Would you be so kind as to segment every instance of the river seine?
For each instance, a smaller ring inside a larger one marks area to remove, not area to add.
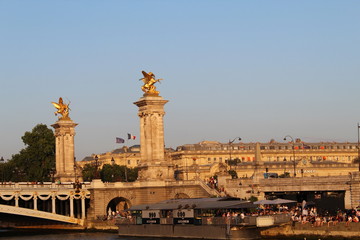
[[[0,240],[4,239],[9,240],[151,240],[154,238],[133,238],[135,237],[129,238],[120,237],[115,233],[92,232],[90,233],[61,233],[53,234],[33,235],[29,235],[7,236],[3,236],[1,229],[0,231]],[[266,239],[269,240],[282,240],[280,239]],[[171,240],[175,240],[176,239],[171,238]]]
[[[3,236],[2,233],[1,229],[0,231],[0,239],[13,240],[150,240],[154,238],[126,238],[120,237],[115,233],[91,232],[93,233],[76,233],[52,234],[34,235]],[[273,240],[282,240],[280,239],[271,239]]]

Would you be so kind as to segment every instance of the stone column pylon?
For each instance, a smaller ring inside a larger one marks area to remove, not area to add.
[[[264,163],[262,162],[261,155],[260,143],[257,142],[256,144],[255,151],[254,172],[253,177],[253,183],[255,184],[259,184],[260,179],[264,178],[263,177],[262,172],[263,174],[264,169],[261,168],[264,166]]]
[[[163,99],[161,96],[144,94],[144,97],[140,98],[137,102],[133,103],[139,107],[138,115],[140,118],[140,134],[141,156],[141,162],[139,168],[139,175],[138,180],[142,181],[151,180],[174,180],[174,174],[173,165],[165,160],[164,126],[163,119],[165,114],[164,109],[164,105],[169,101]]]
[[[75,181],[75,172],[74,167],[75,161],[74,144],[75,128],[78,124],[73,122],[71,119],[61,119],[51,126],[55,129],[56,147],[56,173],[55,178],[63,182],[71,182]]]

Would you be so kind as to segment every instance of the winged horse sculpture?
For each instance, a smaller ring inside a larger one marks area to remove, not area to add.
[[[145,84],[141,87],[142,91],[146,93],[146,94],[157,95],[160,93],[157,90],[156,92],[156,87],[154,84],[157,82],[161,83],[159,81],[163,79],[155,79],[155,75],[151,72],[147,73],[144,71],[142,71],[142,73],[144,77],[139,80],[142,80],[144,83]]]
[[[60,96],[58,103],[54,102],[52,102],[52,103],[57,110],[58,111],[54,112],[56,116],[61,113],[62,117],[59,117],[59,120],[64,119],[62,120],[70,119],[69,117],[69,113],[70,107],[69,109],[70,101],[69,104],[67,104],[64,103],[62,98]]]

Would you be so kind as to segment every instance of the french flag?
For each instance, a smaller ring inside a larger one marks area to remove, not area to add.
[[[130,139],[135,140],[136,138],[137,137],[133,135],[128,133],[128,139]]]

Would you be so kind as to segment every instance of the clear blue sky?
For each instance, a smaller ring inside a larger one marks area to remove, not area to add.
[[[0,136],[0,155],[7,159],[24,147],[21,136],[39,123],[50,125],[56,122],[55,109],[50,102],[57,101],[60,96],[71,101],[71,118],[80,125],[76,128],[75,149],[78,161],[93,153],[103,153],[121,146],[115,144],[115,137],[126,137],[127,132],[139,136],[139,126],[138,109],[134,104],[142,95],[140,79],[142,70],[155,72],[157,78],[164,78],[163,82],[157,86],[161,96],[170,101],[165,106],[165,140],[167,148],[207,140],[226,142],[236,137],[242,137],[244,142],[267,142],[272,138],[280,142],[287,134],[308,142],[331,141],[357,141],[357,124],[360,120],[360,44],[360,0],[337,1],[329,0],[318,1],[258,0],[188,0],[174,1],[162,0],[96,1],[0,0],[0,99],[1,105]],[[129,145],[139,143],[139,139],[125,143]]]

